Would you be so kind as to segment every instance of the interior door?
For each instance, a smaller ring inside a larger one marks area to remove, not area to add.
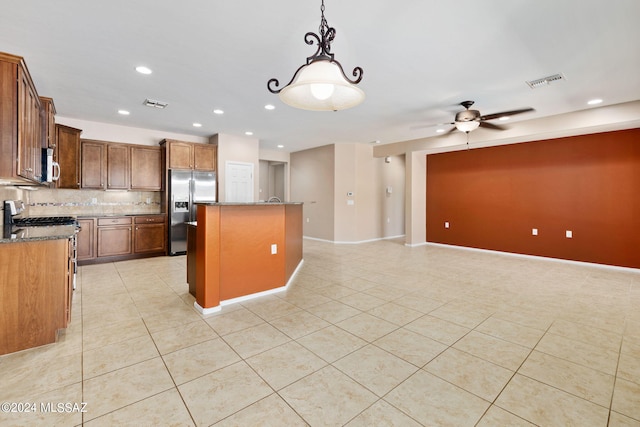
[[[247,163],[227,161],[225,164],[225,202],[254,202],[254,182],[253,178],[254,174],[254,163]]]

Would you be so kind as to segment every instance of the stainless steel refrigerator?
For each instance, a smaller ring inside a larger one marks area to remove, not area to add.
[[[169,201],[170,209],[169,246],[169,254],[174,255],[185,254],[187,247],[187,222],[196,221],[196,203],[201,202],[216,202],[216,172],[208,172],[177,170],[169,170]]]

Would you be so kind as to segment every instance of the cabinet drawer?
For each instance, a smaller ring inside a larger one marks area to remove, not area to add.
[[[102,218],[98,218],[98,226],[119,225],[131,225],[132,221],[131,217],[104,217]]]
[[[136,216],[134,219],[135,224],[140,224],[159,223],[164,223],[165,219],[164,215],[154,215],[152,216]]]

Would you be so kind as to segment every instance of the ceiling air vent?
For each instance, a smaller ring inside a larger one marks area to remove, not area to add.
[[[557,74],[553,75],[538,79],[525,82],[529,85],[530,88],[534,89],[539,87],[548,85],[554,82],[562,80],[565,80],[565,77],[561,74]]]
[[[168,103],[155,100],[147,99],[143,102],[143,105],[156,108],[163,109],[168,106]]]

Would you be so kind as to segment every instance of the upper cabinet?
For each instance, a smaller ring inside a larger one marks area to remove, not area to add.
[[[80,140],[81,130],[59,124],[55,124],[55,137],[54,160],[60,164],[60,176],[57,182],[57,188],[76,189],[80,188]]]
[[[162,151],[160,147],[144,146],[88,140],[81,140],[81,188],[86,189],[153,191],[161,191],[163,170]]]
[[[46,142],[43,138],[43,132],[42,123],[44,119],[42,105],[23,58],[21,57],[0,52],[0,118],[0,181],[15,183],[40,183],[42,171],[42,150]]]
[[[54,149],[54,161],[58,161],[57,152],[56,135],[55,116],[56,112],[55,105],[52,98],[44,97],[40,97],[43,112],[42,116],[43,118],[42,129],[45,147]]]
[[[131,146],[131,179],[130,186],[132,190],[149,191],[158,191],[162,190],[162,176],[163,168],[162,155],[163,153],[160,147]]]
[[[159,143],[166,148],[167,158],[167,169],[186,169],[208,171],[216,171],[217,159],[217,146],[209,144],[201,144],[165,139]]]
[[[131,167],[130,162],[130,147],[122,144],[107,144],[107,189],[111,189],[128,190],[130,187],[130,171]]]
[[[81,144],[81,188],[86,189],[105,189],[104,183],[106,175],[106,145],[102,142],[97,141],[83,140]]]

